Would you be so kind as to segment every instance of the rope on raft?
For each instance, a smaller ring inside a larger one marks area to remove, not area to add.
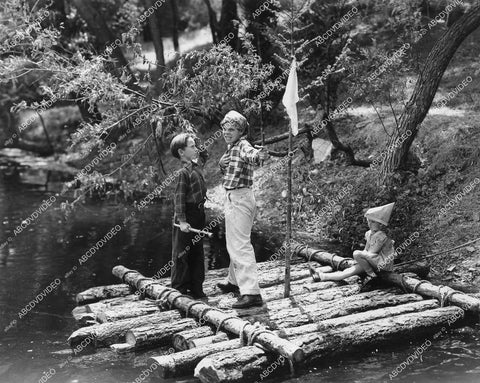
[[[204,304],[204,302],[198,301],[194,301],[189,303],[186,309],[186,318],[188,318],[189,312],[192,307],[199,304]]]
[[[239,317],[231,315],[233,316],[229,316],[221,320],[217,327],[216,332],[216,334],[218,334],[221,328],[225,321],[226,321],[230,319],[239,319],[237,318]],[[218,309],[217,311],[219,311]]]
[[[444,285],[439,285],[441,286],[436,286],[440,295],[438,299],[441,307],[445,307],[445,304],[449,302],[454,294],[460,294],[469,296],[463,292],[454,290],[449,287]],[[414,293],[416,293],[419,286],[424,283],[432,283],[426,280],[419,280],[413,287],[411,291]],[[402,274],[401,282],[402,288],[407,294],[410,291],[406,285],[405,280],[405,276]],[[442,291],[442,287],[445,291]]]
[[[126,283],[125,278],[128,274],[137,273],[138,275],[138,271],[134,270],[129,270],[123,274],[122,279],[123,282]]]
[[[256,327],[251,334],[247,338],[247,343],[246,345],[250,346],[254,343],[256,338],[260,335],[266,333],[276,335],[273,331],[267,329],[263,326],[260,326],[257,322],[254,326]],[[251,323],[246,322],[243,326],[240,332],[240,341],[242,346],[245,346],[244,340],[246,336],[245,331],[246,326]],[[292,359],[284,356],[284,357],[289,363],[289,367],[292,377],[295,373],[294,363]],[[264,349],[263,347],[260,348]]]

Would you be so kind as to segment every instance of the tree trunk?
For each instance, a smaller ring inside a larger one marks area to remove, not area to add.
[[[439,308],[438,300],[425,300],[416,302],[403,304],[401,305],[382,308],[359,313],[351,314],[346,316],[329,319],[316,323],[312,323],[306,325],[279,330],[279,335],[288,339],[309,333],[325,331],[332,328],[346,327],[360,323],[407,313],[424,311],[430,309]]]
[[[270,144],[285,140],[289,138],[289,133],[287,132],[288,133],[283,133],[275,136],[269,137],[264,140],[264,144]],[[299,129],[298,134],[297,136],[301,134],[309,133],[311,129],[308,127],[304,128]],[[260,139],[258,140],[253,142],[254,145],[260,145],[262,144],[262,140]]]
[[[191,318],[186,318],[184,319],[177,320],[171,323],[166,323],[160,326],[157,324],[152,324],[145,326],[134,328],[126,332],[126,343],[133,345],[135,349],[148,348],[159,346],[165,346],[171,344],[173,335],[179,332],[191,329],[198,326],[195,320]]]
[[[234,24],[234,20],[238,21],[237,5],[235,0],[222,0],[221,16],[219,26],[220,33],[218,37],[220,41],[221,40],[228,37],[228,44],[235,50],[237,46],[238,34],[238,29]],[[233,38],[229,38],[229,34],[233,34]]]
[[[215,334],[213,330],[208,326],[201,326],[190,330],[186,330],[178,333],[174,335],[172,340],[173,346],[177,351],[183,351],[188,349],[188,342],[194,339],[198,338],[211,336]]]
[[[170,0],[171,4],[172,14],[172,36],[174,48],[175,51],[177,56],[180,54],[179,42],[178,29],[178,7],[176,1],[177,0]]]
[[[208,0],[204,0],[208,10],[209,19],[209,23],[211,31],[213,44],[217,44],[218,42],[218,24],[216,14],[211,5],[210,1]]]
[[[404,169],[406,165],[408,152],[431,105],[443,75],[451,59],[465,38],[480,26],[480,5],[477,4],[449,28],[436,43],[429,54],[417,81],[414,90],[399,119],[399,128],[388,141],[387,148],[393,149],[387,151],[386,158],[382,163],[380,171],[383,182],[387,182],[393,173],[400,169]]]
[[[78,11],[83,20],[85,21],[89,29],[96,39],[98,43],[98,49],[104,50],[117,39],[115,36],[108,27],[102,14],[98,12],[98,10],[91,2],[91,0],[70,0]],[[128,66],[128,62],[123,54],[120,47],[117,47],[112,50],[111,54],[114,59],[113,66],[111,69],[116,76],[120,78],[124,69],[132,76],[129,83],[129,86],[133,84],[136,80]]]
[[[165,70],[165,60],[164,49],[161,31],[161,27],[160,14],[155,12],[148,19],[148,26],[150,30],[156,56],[156,69],[154,72],[154,80],[158,78]],[[154,0],[146,0],[146,8],[152,7],[153,9]]]
[[[200,318],[212,325],[238,336],[241,334],[246,337],[252,336],[257,328],[246,321],[239,318],[233,317],[229,314],[200,302],[190,307],[194,300],[183,296],[175,290],[167,288],[157,284],[152,284],[150,278],[146,278],[142,275],[134,270],[130,270],[122,266],[115,266],[112,271],[114,275],[141,290],[146,285],[145,294],[150,297],[157,299],[164,293],[169,292],[164,298],[174,307],[189,313],[193,316]],[[255,340],[267,349],[283,355],[288,358],[298,362],[302,360],[302,350],[272,333],[259,333]]]
[[[156,368],[157,376],[163,380],[188,375],[193,375],[196,364],[207,356],[222,351],[231,350],[242,347],[239,339],[234,339],[228,341],[217,343],[171,354],[149,358],[149,365],[155,364],[159,367]]]
[[[157,313],[134,318],[127,319],[95,325],[78,329],[72,333],[68,339],[69,344],[72,348],[78,346],[83,341],[90,339],[95,340],[91,344],[97,347],[103,347],[111,345],[111,344],[123,342],[126,332],[133,328],[152,324],[160,326],[160,325],[181,319],[180,312],[171,310],[173,311]]]
[[[81,305],[109,298],[119,297],[123,297],[133,293],[133,291],[128,284],[116,284],[112,285],[100,286],[90,288],[84,291],[77,294],[76,299],[77,304]]]

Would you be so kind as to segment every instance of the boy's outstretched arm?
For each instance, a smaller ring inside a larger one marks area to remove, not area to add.
[[[245,143],[241,146],[240,151],[240,157],[246,162],[254,165],[258,165],[260,164],[260,160],[259,155],[260,150],[258,149],[253,148],[249,143],[245,141]]]

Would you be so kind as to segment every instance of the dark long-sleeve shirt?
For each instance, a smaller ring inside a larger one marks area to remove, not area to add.
[[[192,162],[185,165],[179,172],[175,193],[174,201],[175,211],[175,220],[181,222],[186,222],[186,204],[193,204],[198,205],[205,202],[207,189],[204,178],[197,164]]]

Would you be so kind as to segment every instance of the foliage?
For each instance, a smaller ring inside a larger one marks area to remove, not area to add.
[[[10,100],[13,113],[25,108],[44,110],[47,101],[59,102],[67,100],[89,106],[91,113],[98,107],[102,117],[98,122],[86,121],[72,134],[70,151],[76,151],[85,156],[94,153],[113,141],[126,142],[127,138],[140,137],[143,142],[127,162],[103,175],[117,177],[122,171],[121,178],[147,192],[154,189],[155,184],[144,180],[159,180],[160,174],[152,175],[150,157],[154,140],[153,132],[168,140],[171,134],[181,131],[196,131],[193,127],[198,117],[210,119],[227,109],[235,108],[250,116],[259,112],[259,104],[250,97],[252,84],[264,81],[270,70],[268,65],[262,65],[260,58],[256,55],[248,35],[243,43],[246,54],[241,56],[226,45],[219,45],[205,52],[194,52],[181,59],[172,69],[164,73],[158,84],[151,84],[139,90],[130,89],[127,71],[119,79],[107,69],[111,58],[108,49],[101,56],[79,49],[73,53],[55,44],[61,31],[51,27],[31,31],[22,39],[22,46],[3,60],[0,69],[0,77],[9,87],[18,89],[20,84],[37,87],[38,98],[22,99],[23,93],[18,91],[18,99]],[[28,12],[27,8],[15,9],[12,2],[8,12],[13,21],[1,31],[6,35],[14,32],[9,29],[20,30],[19,23]],[[92,173],[81,180],[84,194],[94,189],[103,190],[105,181],[100,181],[103,173]],[[186,69],[186,62],[197,64],[197,70]],[[124,191],[132,189],[125,185]],[[115,4],[111,1],[104,6]]]

